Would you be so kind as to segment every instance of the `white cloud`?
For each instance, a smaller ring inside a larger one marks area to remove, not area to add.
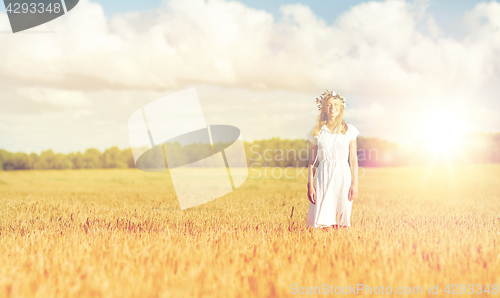
[[[500,49],[500,35],[495,29],[500,18],[500,3],[479,4],[465,18],[470,30],[468,37],[461,42],[439,37],[439,30],[429,17],[428,28],[432,35],[425,35],[417,29],[417,21],[425,13],[426,1],[411,3],[400,0],[363,3],[342,14],[332,26],[327,24],[316,16],[307,6],[299,4],[282,6],[283,20],[274,20],[271,14],[249,8],[238,2],[230,1],[177,0],[165,1],[163,7],[153,11],[119,14],[108,20],[98,4],[84,0],[73,13],[43,25],[44,29],[59,32],[51,35],[25,35],[19,38],[1,36],[7,41],[2,43],[1,51],[4,58],[0,64],[0,73],[21,84],[37,83],[51,87],[81,89],[156,89],[177,88],[194,83],[254,89],[285,89],[306,92],[315,92],[330,84],[345,92],[384,95],[405,95],[419,93],[422,87],[436,89],[462,86],[464,81],[481,84],[500,74],[498,70],[491,67],[492,62],[498,64],[500,58],[491,56]]]
[[[84,93],[80,91],[74,91],[64,90],[45,88],[19,88],[18,91],[20,96],[24,96],[36,102],[42,103],[46,103],[53,106],[57,107],[68,108],[80,108],[89,106],[90,102]]]

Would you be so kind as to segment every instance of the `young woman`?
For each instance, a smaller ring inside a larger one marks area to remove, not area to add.
[[[306,225],[312,227],[327,227],[350,226],[350,218],[353,199],[358,195],[358,166],[356,136],[360,133],[353,125],[344,121],[345,99],[339,94],[326,90],[316,101],[320,111],[315,127],[306,135],[312,144],[308,173],[308,196],[310,201]],[[316,160],[320,160],[316,171],[315,167]]]

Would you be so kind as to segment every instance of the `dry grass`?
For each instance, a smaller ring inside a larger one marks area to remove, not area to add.
[[[452,170],[442,167],[431,169],[417,167],[366,169],[359,186],[360,194],[353,206],[352,229],[327,231],[305,229],[305,222],[308,203],[305,191],[305,178],[291,179],[250,179],[237,191],[204,205],[180,211],[168,174],[148,173],[131,170],[38,171],[0,172],[0,296],[14,297],[79,296],[114,297],[204,297],[249,296],[256,297],[291,296],[290,284],[305,287],[327,284],[342,287],[359,284],[375,287],[422,287],[426,297],[428,285],[439,284],[440,294],[445,284],[500,284],[500,250],[497,241],[500,230],[500,165],[459,166]],[[295,213],[290,217],[292,206]]]

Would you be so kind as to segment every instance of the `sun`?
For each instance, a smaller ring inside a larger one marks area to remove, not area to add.
[[[424,176],[423,181],[428,182],[431,180],[436,166],[439,168],[444,165],[447,170],[447,174],[449,185],[454,188],[458,186],[455,174],[455,166],[468,159],[462,147],[465,143],[465,138],[467,126],[467,112],[463,105],[457,104],[456,101],[454,105],[446,106],[434,106],[427,109],[420,120],[416,123],[419,132],[419,139],[424,142],[418,142],[419,146],[419,151],[418,158],[422,158],[428,167],[428,173]]]
[[[434,153],[434,155],[438,154],[451,155],[460,150],[464,132],[463,119],[455,112],[451,109],[440,108],[429,111],[425,116],[422,123],[422,128],[421,135],[424,140],[428,150]]]

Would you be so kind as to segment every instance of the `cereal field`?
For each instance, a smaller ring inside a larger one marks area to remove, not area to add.
[[[447,167],[360,168],[359,195],[353,204],[352,228],[345,230],[312,230],[304,228],[308,204],[306,193],[306,178],[299,173],[292,178],[250,178],[236,191],[207,204],[186,210],[180,211],[168,174],[147,173],[132,169],[122,170],[16,171],[0,172],[0,297],[67,297],[84,296],[107,297],[273,297],[300,296],[299,292],[318,291],[346,291],[351,286],[363,285],[365,289],[352,296],[369,296],[368,287],[376,291],[422,289],[421,293],[396,295],[402,297],[426,297],[451,296],[444,292],[446,284],[457,284],[455,297],[482,296],[500,297],[500,293],[495,294],[494,284],[500,284],[500,173],[500,164]],[[429,295],[429,287],[437,286],[440,295]],[[473,294],[485,289],[491,293]]]

